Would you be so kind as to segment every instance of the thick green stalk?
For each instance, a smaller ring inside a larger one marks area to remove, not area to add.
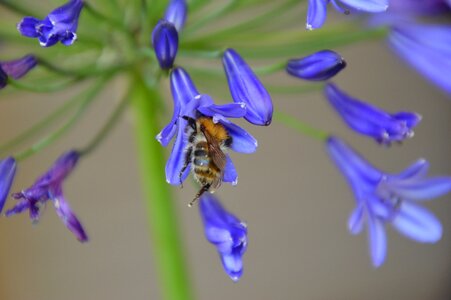
[[[147,213],[152,236],[152,245],[160,279],[161,299],[168,300],[189,300],[193,299],[184,258],[184,253],[178,230],[178,218],[175,213],[169,185],[165,180],[165,161],[164,148],[154,139],[160,128],[158,121],[158,104],[161,97],[156,87],[148,88],[141,77],[136,76],[133,83],[131,97],[135,114],[135,127],[142,179],[147,208]]]

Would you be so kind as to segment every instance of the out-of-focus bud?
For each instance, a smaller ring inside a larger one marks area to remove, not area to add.
[[[291,75],[305,80],[316,81],[321,81],[330,79],[347,66],[344,59],[337,53],[333,51],[329,50],[323,50],[302,58],[289,60],[285,70]]]
[[[177,31],[175,27],[172,23],[165,20],[160,20],[154,29],[152,33],[152,42],[155,53],[161,68],[164,69],[168,69],[172,68],[177,53],[178,47],[178,35]]]

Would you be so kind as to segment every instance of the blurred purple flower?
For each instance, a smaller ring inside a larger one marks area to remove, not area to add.
[[[62,6],[57,8],[50,13],[48,15],[44,20],[40,20],[33,17],[25,17],[17,26],[18,31],[24,36],[32,38],[38,38],[41,46],[46,47],[54,46],[58,41],[67,46],[72,45],[77,38],[76,32],[78,25],[78,21],[80,13],[83,7],[83,1],[79,0],[72,0]]]
[[[204,194],[200,200],[199,209],[203,222],[206,239],[215,246],[221,259],[224,269],[230,278],[235,282],[239,280],[243,272],[243,266],[242,257],[246,251],[247,247],[247,228],[246,224],[224,209],[220,202],[211,194]]]
[[[355,10],[372,13],[378,13],[386,11],[388,7],[388,0],[309,0],[307,14],[306,29],[311,30],[316,29],[322,27],[326,20],[327,16],[327,6],[330,2],[338,12],[342,12],[340,13],[348,14],[350,10]]]
[[[158,134],[156,138],[163,146],[167,146],[171,139],[176,135],[176,137],[171,154],[166,165],[166,178],[167,182],[173,185],[180,185],[180,180],[184,181],[188,175],[190,170],[189,165],[185,170],[180,179],[179,175],[183,168],[185,161],[185,151],[189,143],[187,134],[185,132],[187,125],[187,121],[182,117],[186,116],[196,119],[201,116],[212,117],[213,121],[222,124],[232,138],[231,149],[237,152],[246,153],[251,153],[255,151],[257,147],[257,141],[248,133],[242,128],[230,122],[227,118],[242,118],[246,113],[246,105],[243,103],[234,103],[222,105],[215,105],[212,99],[207,95],[203,95],[199,94],[190,77],[184,69],[178,67],[173,69],[170,76],[171,90],[174,102],[174,111],[173,116],[169,124]],[[237,173],[229,156],[227,154],[227,161],[224,173],[223,181],[237,184]]]
[[[165,12],[165,14],[164,19],[169,22],[173,24],[178,32],[180,32],[184,25],[186,20],[187,10],[187,4],[185,0],[171,0]]]
[[[7,198],[15,176],[16,168],[16,160],[12,157],[8,157],[5,159],[0,160],[0,212],[2,211]]]
[[[340,115],[350,128],[361,134],[374,138],[379,143],[387,145],[395,141],[400,142],[407,138],[413,137],[413,129],[421,120],[421,115],[410,112],[399,112],[394,114],[390,114],[372,105],[353,98],[346,94],[335,85],[329,82],[325,88],[325,93],[329,102]]]
[[[307,56],[297,59],[292,59],[288,61],[286,71],[291,75],[305,80],[316,81],[321,81],[330,79],[346,67],[346,63],[342,57],[336,52],[329,50],[323,50]]]
[[[417,24],[418,23],[400,21],[393,24],[388,38],[390,46],[396,53],[425,77],[448,93],[451,93],[451,78],[448,73],[451,68],[451,26],[445,25]]]
[[[32,69],[37,65],[37,60],[35,56],[31,55],[26,55],[22,57],[22,58],[14,60],[8,61],[0,61],[0,69],[1,69],[9,76],[16,80],[19,79],[25,75]]]
[[[365,221],[368,229],[370,255],[374,266],[378,267],[382,265],[386,256],[387,244],[384,224],[389,223],[401,234],[415,241],[423,243],[435,243],[442,237],[442,226],[439,220],[430,212],[416,203],[426,201],[443,195],[451,191],[451,177],[439,177],[425,178],[430,164],[425,160],[420,159],[405,170],[397,174],[387,174],[374,167],[358,154],[344,142],[336,137],[330,137],[327,142],[327,149],[331,158],[343,174],[354,192],[356,200],[356,207],[348,219],[348,229],[353,234],[357,234],[362,231]]]
[[[178,34],[176,29],[173,24],[167,21],[162,19],[157,24],[154,29],[152,33],[152,44],[157,58],[161,68],[164,69],[168,69],[172,68],[178,49]]]
[[[423,15],[443,12],[450,10],[445,0],[390,0],[389,4],[389,8],[388,12],[394,13]]]
[[[249,66],[235,50],[231,49],[227,49],[224,53],[222,61],[227,78],[230,92],[235,103],[245,103],[247,112],[244,118],[249,122],[255,125],[269,126],[272,120],[273,108],[271,97],[268,92]]]
[[[6,212],[6,216],[11,216],[29,210],[30,219],[34,222],[38,222],[42,208],[48,201],[52,202],[57,214],[66,226],[76,237],[81,242],[86,242],[88,238],[81,224],[69,206],[64,197],[62,188],[62,184],[65,179],[73,170],[79,158],[79,153],[73,150],[67,152],[60,156],[51,168],[34,183],[31,187],[13,195],[18,202],[14,207]]]

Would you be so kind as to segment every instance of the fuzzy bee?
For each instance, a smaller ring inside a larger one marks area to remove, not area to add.
[[[189,142],[186,151],[184,165],[179,175],[180,183],[182,183],[182,175],[191,162],[191,172],[196,180],[202,187],[189,204],[189,207],[207,191],[214,192],[222,183],[226,161],[226,153],[232,142],[232,138],[222,124],[218,123],[214,123],[211,117],[202,116],[196,119],[186,116],[182,116],[188,123],[186,130]]]

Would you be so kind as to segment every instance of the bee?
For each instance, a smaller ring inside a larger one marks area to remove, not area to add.
[[[186,130],[189,142],[185,154],[185,163],[179,175],[181,185],[182,183],[182,174],[191,163],[191,170],[195,179],[201,186],[201,188],[192,201],[187,205],[191,207],[195,201],[201,197],[205,192],[209,191],[213,193],[221,185],[224,173],[226,162],[226,153],[232,143],[232,138],[228,133],[225,127],[219,123],[214,123],[211,117],[202,116],[196,119],[186,116],[182,116],[188,123]]]

